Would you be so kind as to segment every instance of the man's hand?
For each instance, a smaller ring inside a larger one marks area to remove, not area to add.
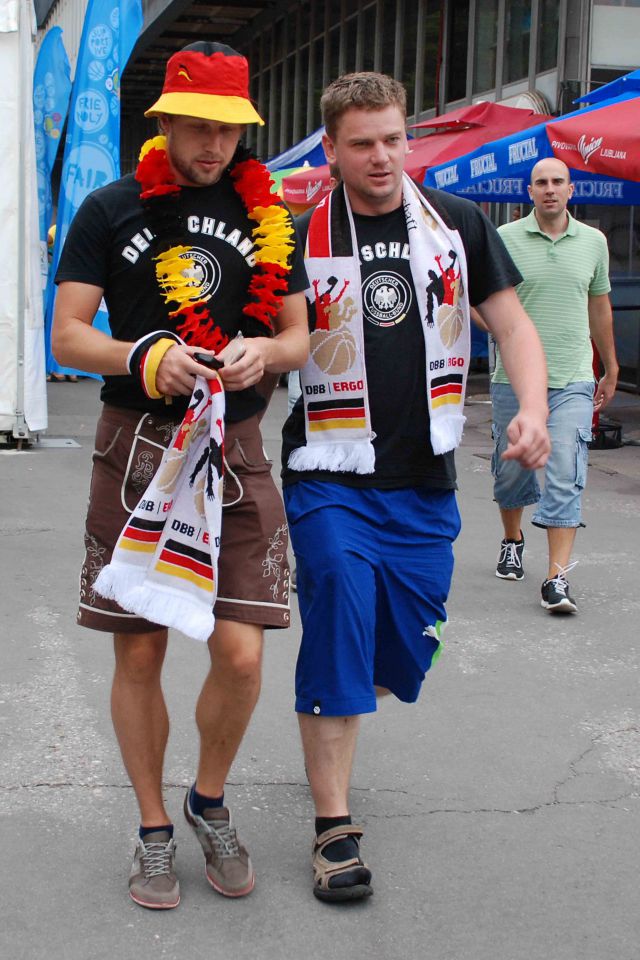
[[[610,401],[614,396],[617,382],[619,369],[616,354],[613,329],[613,318],[610,300],[607,294],[600,295],[589,295],[588,305],[590,332],[596,350],[606,372],[598,383],[594,399],[594,410],[599,413]]]
[[[207,353],[203,348],[177,344],[169,348],[160,362],[156,375],[156,386],[159,392],[166,396],[191,395],[197,375],[210,379],[216,374],[209,368],[193,360],[193,354],[197,352]]]
[[[220,369],[219,373],[226,391],[238,391],[252,386],[261,381],[264,374],[272,352],[273,341],[269,338],[234,338],[217,356],[224,362],[224,366]]]
[[[594,399],[594,408],[598,413],[607,406],[615,394],[617,382],[617,374],[605,373],[601,378],[598,383]]]
[[[525,469],[537,469],[543,467],[546,463],[551,449],[551,445],[546,425],[546,419],[539,415],[533,415],[521,411],[512,419],[507,428],[508,446],[501,458],[505,460],[516,460]]]

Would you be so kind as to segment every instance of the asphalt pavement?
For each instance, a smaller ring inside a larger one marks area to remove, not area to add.
[[[120,761],[109,718],[111,641],[75,626],[75,604],[98,394],[96,381],[49,385],[50,425],[41,445],[0,452],[2,559],[2,669],[0,676],[1,957],[10,960],[197,960],[346,960],[352,956],[376,960],[640,960],[638,865],[640,861],[640,599],[637,561],[640,531],[640,398],[619,392],[609,413],[622,423],[623,448],[591,451],[589,481],[584,500],[586,528],[578,533],[571,583],[580,615],[554,619],[538,605],[547,554],[544,533],[527,524],[524,582],[502,582],[494,576],[501,525],[490,492],[490,411],[483,376],[474,378],[464,442],[457,456],[463,521],[443,657],[428,676],[418,705],[406,706],[387,698],[377,714],[365,717],[354,774],[353,816],[365,825],[364,853],[374,873],[374,897],[347,907],[322,904],[311,895],[310,851],[314,818],[293,714],[293,676],[300,625],[294,596],[291,629],[267,635],[262,699],[232,770],[226,796],[256,865],[257,885],[251,896],[234,902],[216,895],[205,881],[201,851],[181,818],[180,806],[197,761],[193,708],[207,664],[204,647],[176,633],[172,636],[164,676],[172,724],[165,774],[167,804],[175,817],[182,902],[177,910],[158,913],[136,907],[127,897],[127,878],[137,825],[135,800]],[[278,389],[264,423],[266,447],[277,465],[287,391]]]

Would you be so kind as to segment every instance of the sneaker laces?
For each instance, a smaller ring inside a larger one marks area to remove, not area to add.
[[[174,847],[171,840],[166,844],[154,842],[145,845],[141,840],[143,850],[141,860],[146,880],[170,873],[171,869],[173,852]]]
[[[239,847],[236,829],[228,823],[223,823],[219,826],[215,825],[209,821],[205,821],[211,832],[210,837],[216,849],[217,854],[222,858],[227,858],[239,856]]]
[[[563,567],[555,561],[555,565],[558,569],[558,573],[553,577],[549,578],[548,582],[553,584],[556,590],[565,594],[569,586],[566,575],[569,572],[578,564],[579,560],[575,560]]]
[[[498,562],[501,563],[506,563],[511,566],[520,567],[522,566],[520,558],[516,549],[521,545],[521,542],[501,541],[501,550]]]

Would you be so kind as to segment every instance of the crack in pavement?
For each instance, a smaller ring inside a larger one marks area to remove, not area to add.
[[[477,814],[533,815],[543,810],[555,807],[588,806],[607,806],[627,800],[640,800],[640,794],[632,790],[614,797],[604,799],[560,800],[555,795],[553,800],[539,803],[531,806],[515,808],[483,807],[477,808],[436,807],[405,813],[378,814],[367,810],[367,817],[373,819],[387,819],[410,818],[444,814],[472,815]],[[6,786],[0,784],[0,791],[11,791],[47,788],[54,789],[68,788],[133,790],[132,785],[125,783],[112,783],[96,782],[88,783],[65,781],[53,782],[40,781],[32,783]],[[298,781],[228,781],[228,786],[248,789],[271,787],[292,787],[307,788],[309,783]],[[417,798],[417,795],[405,790],[395,790],[391,788],[376,789],[353,787],[352,793],[361,795],[383,793]],[[181,783],[167,781],[163,785],[163,790],[186,789],[190,786],[190,781]],[[589,748],[573,763],[577,763],[593,749]],[[557,785],[557,790],[572,777]]]
[[[573,760],[569,762],[569,773],[565,778],[557,783],[553,789],[554,802],[566,802],[559,800],[559,794],[563,787],[580,777],[591,776],[595,775],[590,771],[586,772],[580,772],[577,767],[591,754],[595,752],[598,747],[606,746],[615,736],[633,733],[640,734],[640,727],[634,722],[622,725],[610,730],[605,730],[597,733],[592,736],[590,745]],[[634,797],[639,795],[632,790],[630,794],[623,795]],[[608,801],[595,801],[599,803]]]

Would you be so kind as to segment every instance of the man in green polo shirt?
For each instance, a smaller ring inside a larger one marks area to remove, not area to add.
[[[614,395],[618,375],[609,292],[607,243],[602,232],[575,220],[566,209],[573,192],[568,167],[558,159],[545,159],[534,165],[528,190],[534,209],[528,216],[500,227],[499,233],[524,280],[516,289],[520,301],[536,326],[545,352],[548,370],[549,431],[553,449],[545,468],[544,490],[541,495],[535,472],[521,468],[517,462],[500,459],[508,441],[507,427],[518,405],[498,353],[492,385],[495,454],[493,460],[494,496],[499,506],[504,529],[496,572],[499,579],[520,580],[524,577],[522,562],[524,542],[521,526],[523,507],[536,503],[532,524],[546,529],[548,541],[548,571],[541,589],[541,605],[552,613],[576,613],[577,607],[569,592],[566,574],[575,564],[570,562],[577,527],[581,526],[581,499],[586,480],[588,448],[594,407],[600,412]],[[594,392],[592,338],[605,370]]]

